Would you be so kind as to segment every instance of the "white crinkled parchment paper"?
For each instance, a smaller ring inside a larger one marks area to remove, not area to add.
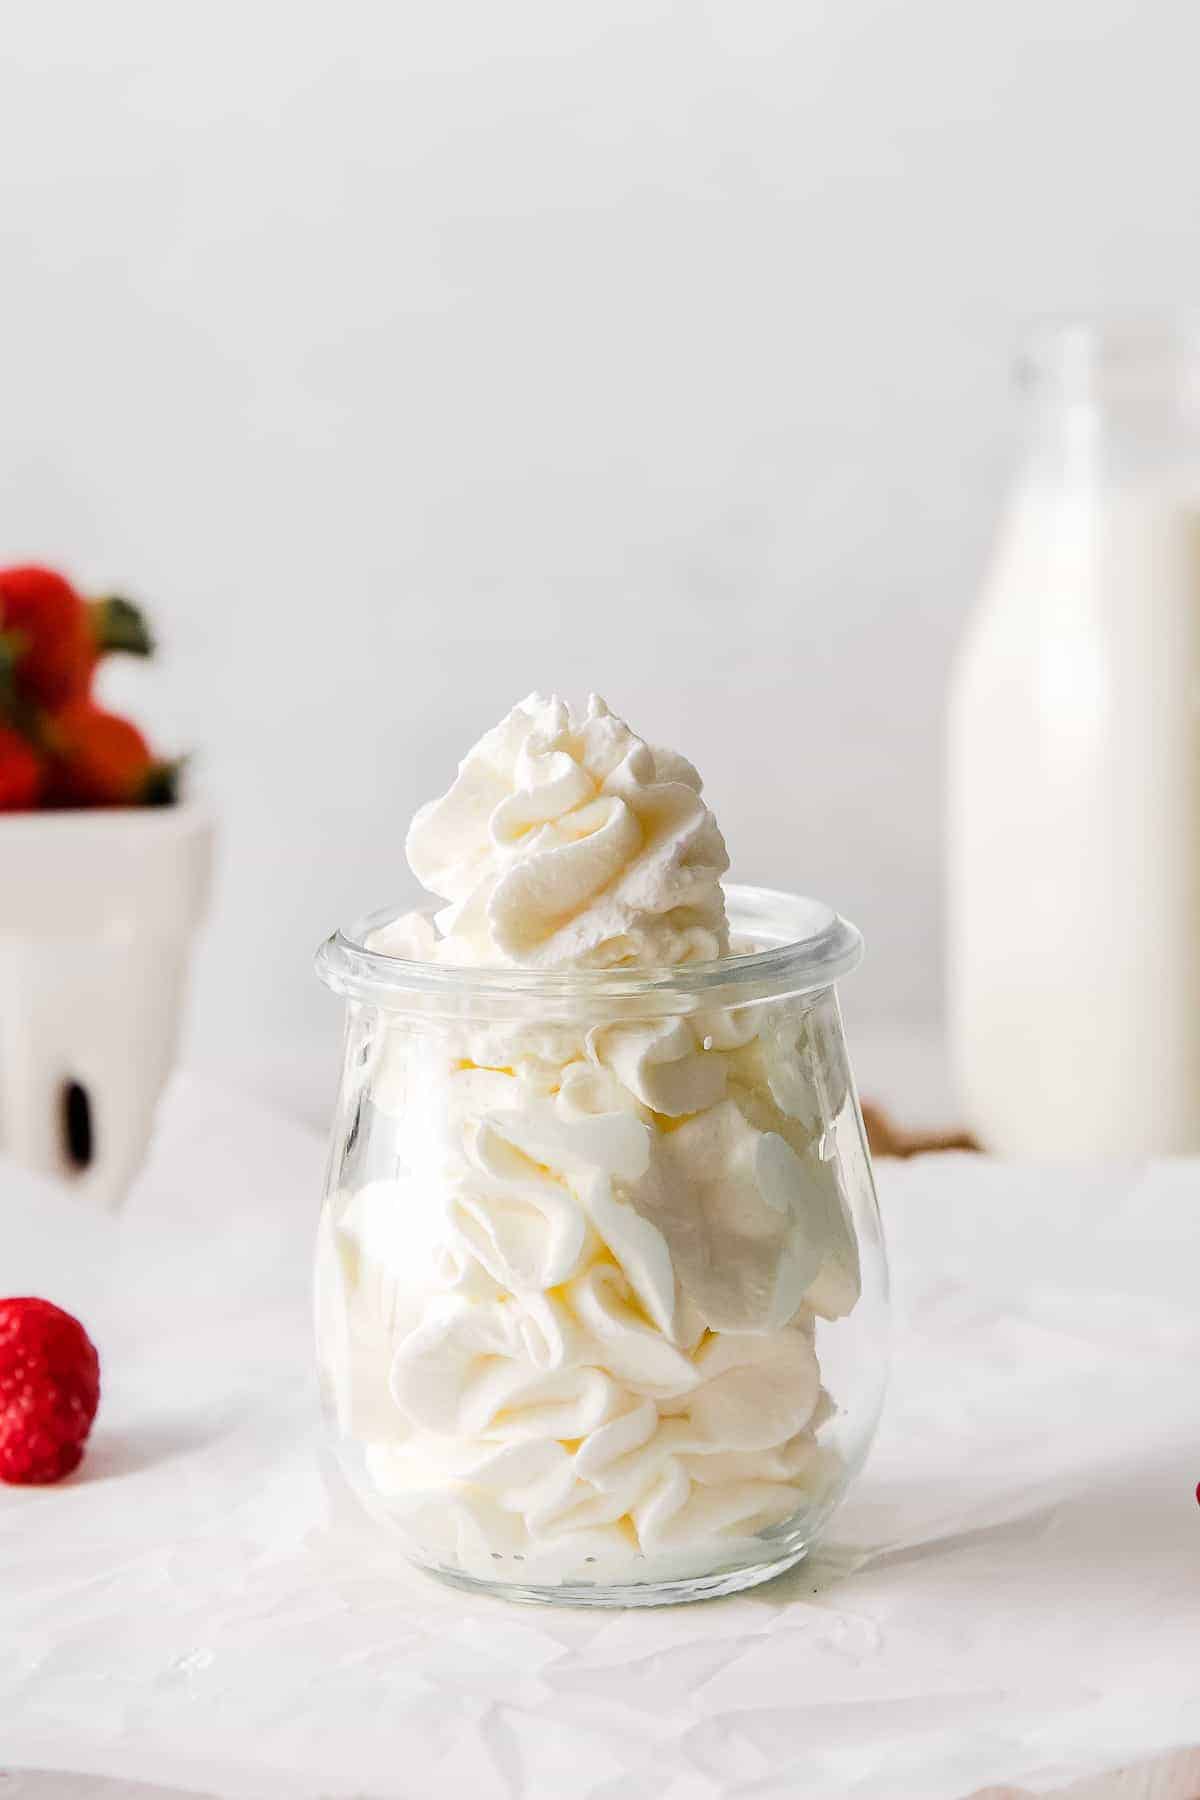
[[[471,1793],[479,1800],[710,1800],[726,1796],[954,1800],[991,1781],[1046,1791],[1079,1774],[1200,1737],[1200,1508],[1199,1164],[1050,1172],[962,1157],[880,1168],[897,1288],[896,1370],[879,1444],[822,1557],[766,1589],[698,1606],[614,1614],[530,1610],[456,1593],[408,1570],[342,1505],[330,1506],[321,1476],[309,1329],[310,1260],[323,1152],[314,1135],[215,1089],[185,1080],[170,1095],[151,1164],[120,1221],[85,1212],[60,1192],[0,1164],[0,1293],[39,1292],[80,1314],[102,1350],[105,1396],[81,1476],[54,1490],[0,1489],[0,1768],[74,1769],[255,1800]]]

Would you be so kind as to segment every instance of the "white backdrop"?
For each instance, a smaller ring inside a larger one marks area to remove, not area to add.
[[[310,949],[331,925],[402,891],[402,828],[415,803],[446,783],[457,752],[530,686],[599,690],[640,729],[700,762],[740,874],[821,893],[865,927],[871,958],[848,998],[862,1023],[929,1028],[939,1016],[939,719],[949,655],[978,575],[1012,447],[1006,365],[1021,322],[1033,312],[1194,302],[1200,273],[1194,83],[1200,60],[1200,11],[1183,0],[911,0],[478,1],[467,5],[107,4],[0,7],[0,557],[57,559],[92,586],[123,585],[152,604],[165,646],[155,671],[119,671],[110,691],[137,704],[169,748],[195,746],[197,772],[225,820],[222,886],[199,966],[189,1052],[203,1067],[233,1066],[267,1094],[310,1102],[330,1076],[336,1007],[309,976]]]

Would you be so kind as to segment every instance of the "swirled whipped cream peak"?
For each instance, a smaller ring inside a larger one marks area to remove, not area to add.
[[[580,716],[561,700],[534,692],[523,700],[467,753],[449,790],[417,811],[405,843],[410,866],[422,885],[447,903],[435,918],[440,937],[422,947],[443,962],[471,965],[507,965],[542,969],[676,964],[711,960],[728,953],[729,939],[721,877],[730,864],[716,819],[701,797],[701,778],[685,757],[646,744],[594,694]]]

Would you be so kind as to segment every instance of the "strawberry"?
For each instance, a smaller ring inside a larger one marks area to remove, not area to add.
[[[147,656],[154,646],[140,611],[128,601],[115,596],[87,602],[62,576],[49,569],[31,565],[0,570],[0,684],[14,690],[24,701],[51,708],[87,692],[96,662],[108,650],[122,650]]]
[[[52,804],[82,806],[119,806],[172,803],[177,795],[179,764],[155,758],[140,730],[123,717],[104,711],[88,698],[76,698],[47,717],[41,727],[50,755],[49,799]]]
[[[0,812],[29,810],[37,806],[45,786],[45,768],[34,747],[19,732],[0,722]]]
[[[0,1480],[11,1484],[40,1485],[57,1481],[78,1466],[99,1404],[100,1370],[98,1354],[79,1321],[43,1298],[0,1298]]]

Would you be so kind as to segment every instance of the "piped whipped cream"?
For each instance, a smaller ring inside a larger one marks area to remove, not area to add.
[[[383,1019],[363,1070],[366,1098],[394,1127],[395,1171],[336,1195],[321,1234],[318,1287],[324,1363],[343,1433],[359,1442],[373,1502],[403,1525],[423,1558],[494,1581],[643,1581],[706,1572],[766,1530],[819,1505],[837,1475],[837,1460],[817,1436],[830,1411],[814,1346],[817,1319],[842,1317],[859,1298],[858,1254],[828,1132],[847,1095],[839,1045],[810,1003],[788,1000],[643,1018],[589,1016],[584,992],[576,1019],[543,1026],[523,1020]],[[446,903],[433,922],[417,914],[377,932],[372,947],[453,964],[555,970],[675,966],[727,956],[731,942],[720,880],[729,858],[695,770],[681,756],[651,748],[593,696],[580,718],[558,700],[530,695],[468,753],[449,792],[417,812],[406,845],[414,873]]]
[[[594,694],[580,719],[560,700],[533,693],[468,752],[448,793],[420,808],[407,834],[407,860],[422,885],[448,903],[435,919],[440,939],[430,947],[438,960],[468,964],[505,964],[540,969],[674,964],[719,958],[729,947],[721,876],[730,864],[716,819],[701,798],[701,777],[684,757],[648,746]]]

